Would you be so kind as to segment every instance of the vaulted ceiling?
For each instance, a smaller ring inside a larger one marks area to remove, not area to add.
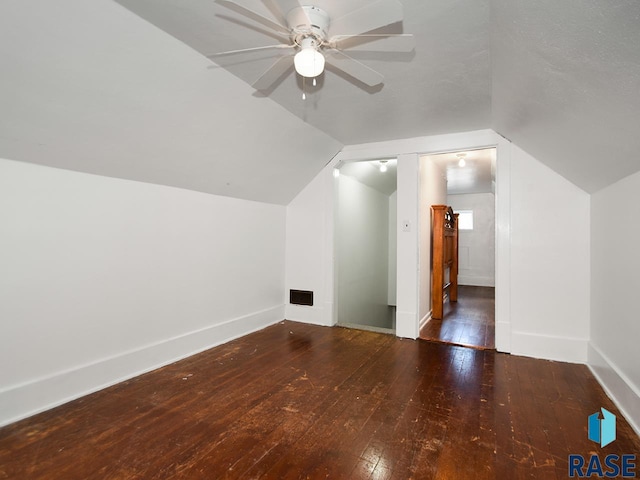
[[[292,73],[279,79],[268,92],[257,92],[250,86],[274,60],[272,51],[207,60],[206,56],[221,51],[278,43],[263,29],[212,0],[117,0],[3,0],[0,6],[0,157],[249,199],[286,204],[344,145],[488,128],[493,128],[589,193],[640,169],[640,3],[636,0],[576,0],[531,2],[526,0],[404,0],[404,22],[391,24],[383,31],[413,33],[416,38],[416,51],[406,54],[355,52],[352,56],[385,75],[384,85],[376,89],[328,69],[314,88]],[[269,1],[237,0],[269,17]],[[345,7],[345,2],[319,0],[312,2],[328,10]],[[276,0],[283,11],[295,4],[295,0]],[[353,0],[348,5],[365,6],[370,0]],[[304,87],[308,99],[300,98]]]

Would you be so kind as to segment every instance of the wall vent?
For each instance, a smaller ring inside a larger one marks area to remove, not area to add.
[[[300,305],[313,306],[313,291],[295,290],[290,290],[290,304]]]

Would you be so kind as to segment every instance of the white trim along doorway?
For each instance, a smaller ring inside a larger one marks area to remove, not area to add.
[[[326,257],[331,259],[326,278],[330,318],[326,324],[335,325],[337,321],[336,262],[334,246],[334,230],[337,180],[329,173],[346,162],[384,158],[397,158],[398,191],[397,206],[399,224],[397,242],[397,293],[396,336],[417,339],[420,327],[419,308],[419,232],[418,198],[419,178],[419,156],[496,147],[496,243],[495,247],[496,297],[496,347],[499,352],[511,352],[510,292],[510,185],[511,143],[491,130],[478,131],[389,141],[345,147],[329,164],[327,174],[331,176],[331,193],[328,197],[327,208],[327,221],[332,225],[324,240]]]

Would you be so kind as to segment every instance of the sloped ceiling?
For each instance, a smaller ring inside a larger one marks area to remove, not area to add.
[[[308,81],[303,85],[300,77],[291,72],[266,92],[270,98],[300,118],[344,144],[352,144],[489,128],[491,120],[491,76],[489,52],[489,0],[403,0],[404,22],[381,29],[388,33],[410,33],[415,36],[417,45],[414,52],[406,54],[349,51],[351,56],[384,75],[385,81],[381,88],[371,88],[328,68],[320,78],[316,89]],[[280,43],[261,27],[212,0],[190,0],[187,5],[183,0],[116,0],[129,9],[204,55],[225,51]],[[279,55],[289,54],[271,50],[254,53],[215,57],[216,63],[250,85],[266,71]],[[374,2],[370,0],[312,0],[312,4],[323,9],[334,19],[349,10],[356,10]],[[269,18],[274,18],[268,7],[269,2],[260,0],[239,0],[242,4]],[[285,12],[299,4],[297,0],[276,0],[281,10]],[[303,87],[307,94],[307,101],[302,100]],[[343,34],[355,32],[331,32]]]
[[[589,193],[640,169],[640,1],[577,0],[530,2],[523,0],[404,0],[405,22],[388,26],[384,31],[412,33],[416,36],[416,52],[401,55],[358,53],[353,55],[385,76],[383,88],[369,89],[328,69],[315,88],[305,84],[309,99],[301,101],[302,84],[294,74],[282,78],[265,96],[249,86],[274,60],[273,56],[259,54],[209,61],[204,55],[226,50],[276,43],[274,39],[212,0],[83,0],[2,0],[0,8],[0,157],[249,199],[285,204],[346,144],[491,128],[508,138]],[[245,5],[270,15],[261,0],[242,0]],[[337,0],[316,0],[329,12]],[[364,5],[368,0],[352,0],[349,4]],[[284,10],[289,0],[277,0]]]
[[[636,0],[566,0],[560,1],[492,0],[492,32],[491,51],[493,71],[492,106],[493,128],[587,192],[594,192],[640,169],[640,2]]]
[[[110,0],[59,0],[2,0],[0,7],[0,157],[108,176],[179,187],[205,192],[273,203],[287,204],[341,148],[341,143],[294,116],[272,100],[252,96],[253,90],[224,69],[210,69],[211,62],[199,54]]]

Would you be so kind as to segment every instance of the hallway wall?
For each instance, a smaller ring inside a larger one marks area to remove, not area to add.
[[[388,304],[391,306],[397,306],[397,229],[398,225],[397,216],[397,191],[389,196],[389,208],[388,242],[389,246],[388,253]]]
[[[389,240],[389,197],[382,193],[346,175],[340,175],[338,182],[338,207],[336,229],[336,249],[338,269],[337,275],[338,285],[337,294],[338,322],[386,328],[391,328],[388,304]]]
[[[459,285],[484,286],[495,287],[495,197],[493,193],[480,193],[476,194],[466,194],[448,195],[447,202],[455,211],[464,210],[473,210],[473,230],[459,230],[459,270],[458,281]]]

